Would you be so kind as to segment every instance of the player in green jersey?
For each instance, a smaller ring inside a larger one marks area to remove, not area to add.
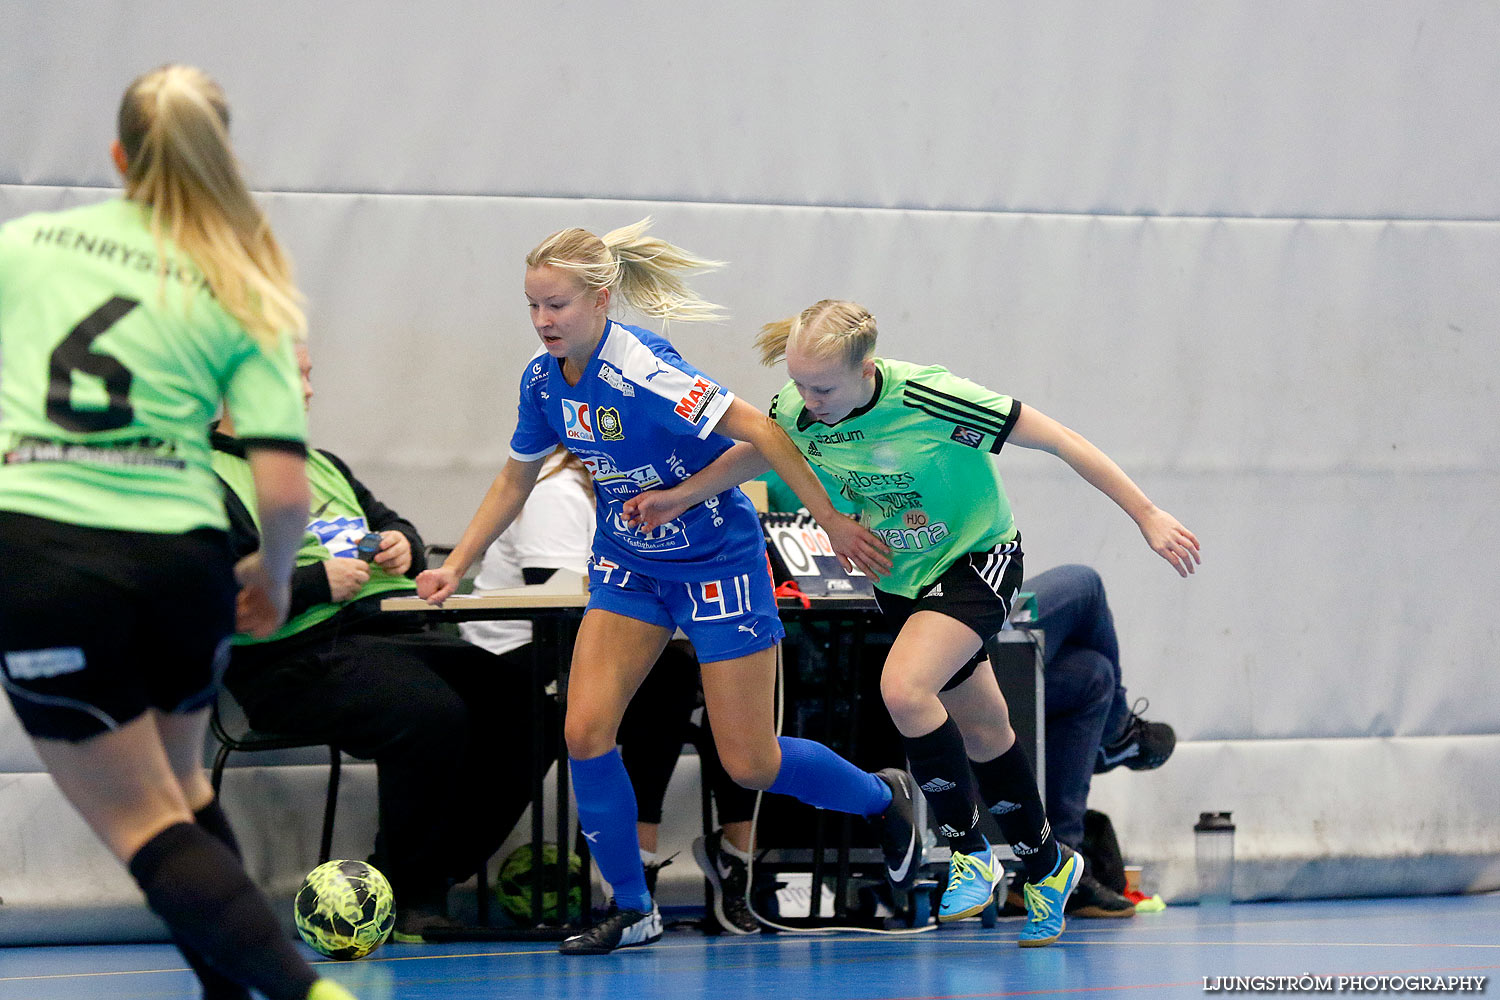
[[[350,994],[311,970],[243,870],[233,834],[202,770],[202,749],[209,711],[235,628],[269,635],[286,615],[290,571],[306,520],[305,423],[292,344],[307,328],[286,260],[242,179],[228,139],[228,110],[219,86],[195,68],[168,65],[134,80],[122,99],[112,157],[125,181],[125,198],[60,212],[28,215],[0,227],[0,674],[11,703],[60,790],[140,885],[149,904],[168,926],[211,1000],[248,1000],[250,986],[273,1000],[337,1000]],[[209,463],[208,423],[222,401],[249,444],[264,543],[259,553],[235,564],[229,556],[223,500]]]
[[[1007,443],[1054,453],[1133,517],[1151,547],[1186,577],[1200,560],[1197,540],[1173,516],[1159,509],[1097,446],[1038,411],[939,368],[874,357],[877,325],[868,311],[851,301],[822,300],[794,317],[764,327],[756,344],[766,365],[785,358],[791,380],[772,402],[771,414],[822,478],[891,549],[893,570],[876,585],[877,601],[895,639],[882,675],[881,693],[905,742],[912,769],[954,850],[939,920],[961,919],[985,908],[1004,877],[977,825],[979,802],[988,807],[1025,868],[1028,920],[1020,935],[1021,946],[1049,945],[1063,932],[1066,898],[1082,876],[1083,859],[1053,838],[1029,762],[1016,742],[1005,702],[991,671],[975,669],[983,660],[983,639],[1004,627],[1022,577],[1021,539],[992,456]],[[764,471],[764,464],[746,450],[734,449],[683,485],[636,498],[628,513],[646,530],[729,481],[738,482]]]

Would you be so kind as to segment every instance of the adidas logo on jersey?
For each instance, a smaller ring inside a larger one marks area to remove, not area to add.
[[[942,778],[934,778],[924,783],[920,786],[923,791],[930,794],[948,791],[956,788],[956,783]]]
[[[944,596],[943,588],[941,583],[938,583],[925,594],[924,597],[931,597],[940,598]]]

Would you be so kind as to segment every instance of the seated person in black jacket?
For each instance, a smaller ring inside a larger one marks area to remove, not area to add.
[[[529,705],[526,671],[496,670],[491,654],[459,638],[424,625],[415,616],[378,612],[381,598],[415,593],[411,579],[425,567],[425,547],[414,526],[375,498],[336,455],[309,449],[307,469],[313,499],[311,521],[294,569],[289,621],[265,642],[237,635],[225,681],[256,729],[313,737],[378,765],[379,832],[374,860],[392,883],[398,912],[394,940],[419,941],[424,930],[445,925],[449,884],[468,878],[503,841],[529,801],[530,711],[507,711],[506,705]],[[243,444],[226,418],[212,435],[214,469],[224,482],[235,558],[259,548],[259,531],[245,499],[252,496]],[[358,541],[368,533],[379,534],[379,550],[368,563],[359,557]],[[300,348],[305,397],[311,398],[308,355]],[[485,710],[504,715],[505,725],[483,726]]]

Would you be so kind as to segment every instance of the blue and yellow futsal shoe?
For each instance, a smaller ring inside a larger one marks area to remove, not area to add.
[[[1005,879],[1004,869],[993,856],[993,850],[987,847],[982,853],[973,855],[955,851],[951,855],[948,884],[943,893],[937,918],[939,922],[955,921],[979,914],[990,902]]]
[[[1059,843],[1059,862],[1051,875],[1037,883],[1026,883],[1022,888],[1028,916],[1017,943],[1022,947],[1040,947],[1050,945],[1060,937],[1066,925],[1064,911],[1068,898],[1083,876],[1084,868],[1083,857],[1067,846]]]

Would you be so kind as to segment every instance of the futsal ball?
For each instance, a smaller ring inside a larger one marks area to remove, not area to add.
[[[309,873],[294,901],[295,924],[302,939],[321,955],[338,960],[358,959],[371,953],[388,938],[394,923],[394,899],[390,884],[381,872],[364,862],[348,860],[334,860],[321,865]]]
[[[523,844],[510,853],[502,864],[495,892],[496,900],[507,915],[519,923],[532,924],[541,919],[558,919],[558,898],[556,876],[558,850],[556,844],[544,843],[542,850],[542,867],[537,868],[531,844]],[[577,853],[568,852],[568,920],[578,919],[582,911],[582,863]],[[532,910],[532,885],[536,878],[542,879],[542,917],[538,918]]]

